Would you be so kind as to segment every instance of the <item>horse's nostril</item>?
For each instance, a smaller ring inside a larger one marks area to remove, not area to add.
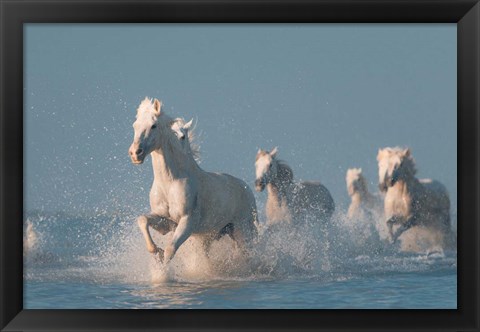
[[[143,149],[140,148],[136,150],[136,154],[139,155],[141,155],[143,153]]]
[[[264,188],[263,187],[265,183],[263,182],[265,181],[260,180],[256,180],[255,182],[255,186],[260,187]]]

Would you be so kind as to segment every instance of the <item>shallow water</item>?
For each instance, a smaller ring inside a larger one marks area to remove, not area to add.
[[[67,282],[31,281],[26,283],[26,308],[32,309],[43,308],[72,308],[110,309],[125,308],[213,308],[217,309],[250,308],[316,308],[325,309],[332,308],[351,309],[355,308],[372,309],[385,308],[456,309],[457,280],[455,270],[440,270],[435,272],[376,275],[362,278],[324,282],[313,279],[270,281],[219,281],[192,283],[178,282],[155,285],[114,283],[110,284],[100,284],[89,282]]]
[[[146,252],[143,239],[136,227],[133,215],[124,212],[113,216],[100,215],[87,217],[39,214],[30,214],[26,219],[32,226],[35,235],[27,247],[24,262],[24,308],[285,308],[457,308],[456,251],[424,253],[405,253],[381,240],[373,228],[345,227],[341,218],[326,229],[315,224],[298,229],[284,228],[264,230],[247,258],[238,253],[228,236],[213,244],[208,259],[204,254],[199,243],[194,239],[188,240],[168,266],[163,266]],[[167,238],[154,235],[154,239],[161,244]]]

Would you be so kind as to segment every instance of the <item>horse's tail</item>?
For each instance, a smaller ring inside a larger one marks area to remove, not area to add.
[[[456,248],[456,240],[457,240],[456,236],[456,232],[452,229],[451,218],[449,211],[448,211],[443,220],[443,224],[444,242],[446,248]]]
[[[447,210],[444,215],[442,219],[442,225],[445,230],[445,231],[449,232],[451,229],[451,221],[450,212]]]

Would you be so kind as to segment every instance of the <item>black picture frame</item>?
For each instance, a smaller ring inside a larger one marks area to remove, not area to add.
[[[268,330],[390,330],[479,331],[479,212],[479,135],[480,5],[478,0],[387,0],[383,1],[357,0],[298,1],[290,0],[257,1],[219,0],[135,1],[49,0],[0,0],[1,20],[1,106],[0,191],[1,280],[0,327],[2,331],[55,330]],[[206,310],[23,310],[23,257],[22,253],[23,193],[23,24],[39,22],[62,23],[149,23],[153,22],[200,23],[204,22],[239,23],[318,23],[322,22],[355,23],[457,23],[458,39],[458,225],[458,309],[452,310]]]

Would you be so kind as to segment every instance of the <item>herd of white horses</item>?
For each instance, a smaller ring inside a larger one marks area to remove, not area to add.
[[[228,174],[206,172],[198,166],[198,147],[195,143],[192,122],[186,122],[180,118],[172,118],[163,111],[161,100],[145,98],[139,105],[134,124],[134,139],[128,151],[133,164],[142,164],[147,156],[151,155],[154,177],[150,193],[150,213],[137,218],[138,225],[146,241],[147,250],[164,262],[169,262],[183,243],[191,236],[199,237],[207,251],[213,241],[225,235],[231,237],[239,248],[247,248],[256,240],[259,225],[256,203],[253,192],[245,182]],[[450,201],[446,188],[438,181],[417,179],[414,160],[409,149],[387,147],[379,150],[377,156],[380,194],[369,194],[366,180],[359,169],[349,169],[346,175],[347,190],[352,200],[346,216],[352,220],[379,216],[387,231],[387,241],[394,243],[409,229],[416,228],[433,230],[441,243],[446,243],[451,236]],[[292,169],[277,157],[278,152],[275,148],[271,151],[258,150],[255,162],[255,190],[260,191],[267,189],[266,226],[284,223],[301,226],[308,215],[322,223],[328,224],[335,210],[335,204],[328,189],[318,182],[295,182]],[[165,248],[161,249],[154,242],[150,233],[150,227],[161,234],[174,233]]]

